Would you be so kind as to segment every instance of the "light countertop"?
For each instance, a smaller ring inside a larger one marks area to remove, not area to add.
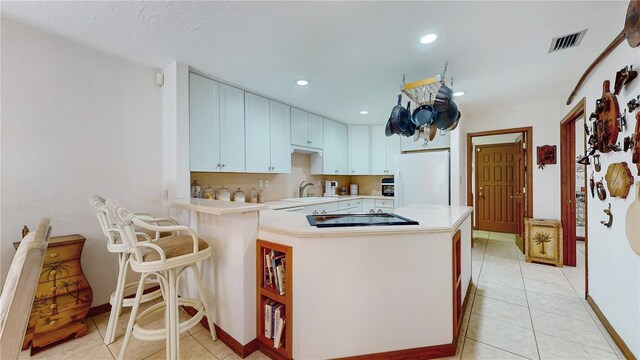
[[[473,208],[464,206],[428,205],[411,205],[393,210],[395,214],[418,221],[420,225],[380,226],[342,227],[319,228],[309,225],[305,214],[270,210],[260,211],[259,230],[300,237],[355,236],[373,234],[392,234],[425,233],[452,232],[471,214]]]
[[[191,198],[183,198],[164,202],[165,206],[173,208],[199,212],[214,215],[222,215],[226,214],[250,212],[263,210],[269,208],[267,205],[263,204],[224,201],[207,199]]]
[[[318,197],[311,200],[304,201],[286,200],[269,201],[264,203],[270,209],[275,210],[316,205],[321,204],[336,202],[355,199],[394,200],[394,197],[378,195],[343,195],[345,196],[329,197]]]

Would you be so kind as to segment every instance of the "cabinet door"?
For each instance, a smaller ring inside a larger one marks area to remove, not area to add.
[[[309,123],[308,116],[309,114],[305,111],[295,108],[291,108],[291,144],[295,145],[304,146],[309,146],[308,140],[309,128]]]
[[[209,172],[216,171],[220,171],[220,154],[219,131],[220,122],[219,113],[219,98],[220,86],[217,82],[195,74],[190,73],[189,86],[189,149],[190,171],[204,171]]]
[[[368,213],[375,212],[375,203],[374,199],[363,199],[362,202],[362,212],[364,213]]]
[[[386,148],[387,142],[387,138],[385,134],[385,125],[377,125],[371,127],[371,175],[386,175],[385,171],[387,168],[387,153]],[[394,135],[393,137],[398,137]]]
[[[353,125],[349,127],[348,151],[350,174],[353,175],[370,175],[370,130],[369,126]]]
[[[244,114],[244,91],[240,89],[223,84],[220,84],[220,153],[222,172],[245,172],[245,137]]]
[[[323,157],[322,162],[323,166],[322,173],[327,175],[338,174],[338,169],[335,162],[336,158],[337,149],[336,148],[336,127],[337,123],[333,121],[328,119],[323,120],[324,125],[323,127],[324,131],[323,148]]]
[[[400,142],[401,141],[400,136],[395,135],[386,138],[386,163],[387,165],[385,170],[384,175],[395,175],[395,156],[401,153]]]
[[[282,173],[291,173],[291,152],[290,107],[284,104],[270,100],[270,144],[271,172]]]
[[[335,140],[335,152],[334,156],[335,158],[334,163],[337,170],[337,174],[344,175],[348,175],[348,171],[347,136],[347,125],[340,123],[336,123],[335,128],[334,136]]]
[[[271,168],[270,155],[270,118],[269,120],[270,111],[269,107],[270,103],[269,99],[245,92],[245,130],[246,172],[265,173],[270,172]]]
[[[324,129],[323,122],[323,118],[319,116],[313,114],[309,114],[308,118],[309,122],[308,135],[309,142],[308,146],[316,148],[323,148],[323,142],[324,134],[323,127]]]

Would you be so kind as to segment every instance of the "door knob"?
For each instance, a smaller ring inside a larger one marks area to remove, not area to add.
[[[479,190],[479,196],[484,198],[484,194],[483,187],[480,187]]]

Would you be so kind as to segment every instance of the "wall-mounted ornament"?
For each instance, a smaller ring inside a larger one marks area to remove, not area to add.
[[[613,215],[611,211],[611,204],[609,203],[607,208],[604,210],[603,211],[607,216],[608,214],[608,220],[606,221],[600,221],[601,224],[610,229],[613,223]]]
[[[599,180],[601,181],[596,182],[596,191],[599,199],[603,201],[605,200],[607,196],[605,188],[603,183],[603,179]]]
[[[635,187],[636,191],[635,201],[630,205],[627,211],[625,224],[626,236],[630,246],[635,253],[640,257],[640,221],[637,220],[640,219],[640,181],[637,182]]]
[[[591,195],[593,199],[595,196],[595,185],[594,176],[594,172],[592,171],[589,182]]]
[[[593,156],[594,162],[594,167],[596,172],[600,172],[601,170],[600,154],[597,154]]]
[[[556,164],[556,145],[546,145],[542,146],[537,146],[537,164],[540,169],[543,169],[545,165],[550,164]]]
[[[640,175],[640,111],[636,115],[636,119],[635,132],[632,134],[631,139],[633,143],[632,163],[636,164],[637,170],[637,175]]]
[[[638,75],[637,71],[632,70],[632,65],[626,66],[616,73],[615,83],[614,88],[614,95],[619,95],[623,87],[633,81]]]
[[[629,191],[634,179],[626,162],[622,162],[618,163],[613,163],[609,165],[605,177],[610,196],[615,197],[619,197],[625,199],[627,198]]]
[[[630,113],[634,112],[639,106],[640,108],[640,96],[639,94],[636,98],[632,98],[627,104],[627,105],[629,112]]]

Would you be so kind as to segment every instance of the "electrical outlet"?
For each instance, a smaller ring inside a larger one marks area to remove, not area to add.
[[[168,201],[169,194],[169,190],[167,189],[166,188],[163,192],[163,196],[165,201]]]
[[[317,180],[316,182],[316,186],[319,186],[317,187],[321,186],[321,180]]]
[[[263,180],[261,179],[259,179],[258,184],[258,185],[261,189],[264,185]]]
[[[267,180],[265,180],[265,187],[268,188],[270,187],[270,182],[267,178]]]

